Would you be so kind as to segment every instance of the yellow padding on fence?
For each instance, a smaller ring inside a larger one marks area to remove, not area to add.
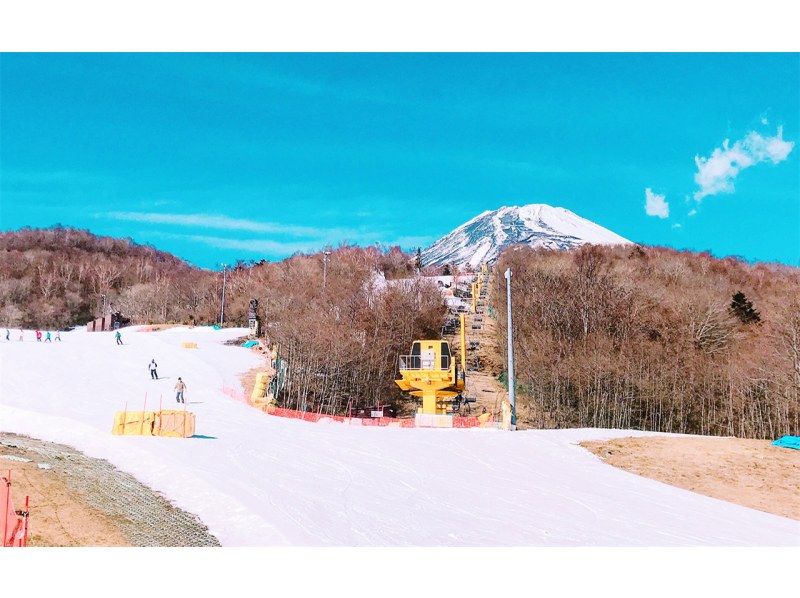
[[[195,431],[195,416],[193,413],[180,410],[162,410],[156,414],[156,420],[154,428],[154,434],[159,436],[178,437],[190,437],[194,435]]]
[[[161,411],[122,411],[115,414],[112,434],[119,435],[134,435],[180,437],[192,437],[195,433],[196,418],[194,413],[181,410],[163,410]]]
[[[198,347],[196,342],[182,342],[181,344],[182,348],[191,349],[197,349]]]
[[[267,372],[259,372],[256,376],[256,378],[251,396],[252,401],[256,402],[265,398],[267,394],[268,387],[270,382],[270,374]]]
[[[149,411],[122,411],[115,414],[112,433],[118,435],[152,435],[156,417],[155,412]]]

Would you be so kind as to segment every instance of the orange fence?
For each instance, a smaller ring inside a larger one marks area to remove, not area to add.
[[[7,477],[0,477],[0,506],[3,510],[2,515],[2,546],[7,547],[23,547],[27,545],[28,533],[28,523],[29,497],[25,496],[25,506],[24,510],[15,511],[13,503],[11,488],[11,472],[9,469]]]
[[[277,407],[266,406],[262,408],[264,412],[274,416],[301,420],[314,423],[329,421],[351,425],[389,427],[412,428],[416,427],[414,418],[394,418],[390,417],[364,418],[352,417],[312,412],[307,412]],[[477,416],[453,416],[452,428],[492,427],[494,423],[491,419],[488,423],[492,426],[485,426]],[[243,393],[231,387],[223,386],[222,390],[224,394],[239,402],[251,404]]]

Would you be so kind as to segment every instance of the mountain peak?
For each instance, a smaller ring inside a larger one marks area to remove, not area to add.
[[[441,265],[445,264],[478,266],[482,262],[494,262],[506,247],[518,244],[564,250],[585,244],[626,244],[630,241],[562,207],[554,207],[547,204],[528,204],[520,206],[503,206],[495,210],[484,211],[433,244],[422,253],[422,262],[426,265]]]

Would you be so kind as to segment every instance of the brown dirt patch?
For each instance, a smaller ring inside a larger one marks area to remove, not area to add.
[[[627,471],[708,496],[800,521],[800,451],[776,447],[767,440],[761,440],[713,437],[641,437],[616,439],[607,441],[589,441],[579,443],[609,464]]]
[[[30,546],[218,546],[219,542],[195,516],[176,507],[162,495],[142,484],[130,475],[120,471],[107,461],[89,457],[70,447],[0,431],[0,469],[12,472],[12,489],[16,508],[23,506],[26,493],[30,498]]]
[[[53,469],[40,469],[38,464],[46,461],[27,451],[19,448],[12,449],[0,444],[0,469],[5,477],[12,470],[12,492],[16,509],[23,508],[26,495],[30,496],[30,529],[29,546],[132,546],[120,529],[117,521],[88,505],[83,497],[70,490],[64,472]],[[3,458],[5,456],[29,458],[30,462],[11,461]]]

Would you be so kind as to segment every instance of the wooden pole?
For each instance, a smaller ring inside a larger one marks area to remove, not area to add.
[[[147,395],[147,391],[145,394],[142,412],[140,423],[140,435],[143,435],[143,431],[145,415],[146,407]]]
[[[4,512],[3,513],[4,526],[3,539],[3,546],[6,546],[6,542],[8,529],[8,515],[10,499],[11,489],[11,471],[9,468],[8,472],[8,476],[6,480],[7,490],[7,498]]]
[[[23,537],[22,544],[23,548],[27,546],[28,532],[29,508],[29,497],[30,496],[26,495],[25,504],[25,515]]]

